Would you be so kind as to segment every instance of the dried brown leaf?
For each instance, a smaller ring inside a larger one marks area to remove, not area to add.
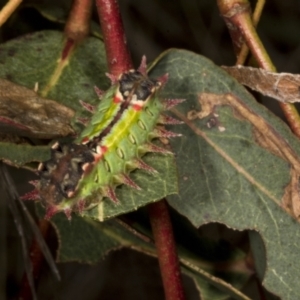
[[[71,120],[75,114],[73,110],[54,101],[40,97],[37,93],[23,86],[16,84],[4,79],[0,79],[0,128],[1,132],[12,133],[23,136],[38,138],[52,139],[60,137],[74,134],[74,131],[71,126]]]
[[[276,73],[267,71],[262,69],[249,67],[240,66],[230,67],[222,66],[223,69],[236,79],[242,84],[254,90],[259,92],[264,95],[271,97],[285,103],[289,103],[300,102],[300,75],[296,74],[284,73]]]

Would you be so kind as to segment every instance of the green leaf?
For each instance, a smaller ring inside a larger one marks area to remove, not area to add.
[[[96,207],[90,210],[85,211],[83,215],[102,221],[106,219],[114,217],[121,214],[130,212],[138,209],[138,208],[159,200],[170,194],[175,194],[178,192],[177,187],[177,172],[175,165],[174,158],[166,155],[149,154],[143,157],[143,161],[144,161],[156,170],[158,171],[158,175],[152,174],[137,170],[131,173],[130,176],[137,185],[141,187],[140,191],[131,188],[123,185],[119,188],[116,189],[116,194],[121,203],[120,205],[116,205],[111,201],[103,201]]]
[[[67,46],[63,34],[51,31],[37,33],[8,42],[0,47],[0,58],[3,62],[3,67],[0,71],[0,75],[16,82],[32,88],[37,81],[39,85],[39,93],[75,110],[78,116],[88,116],[79,103],[79,99],[94,104],[99,101],[93,89],[95,85],[105,89],[108,85],[108,80],[105,75],[106,63],[103,43],[95,38],[90,38],[72,51],[66,59],[61,59]],[[107,199],[92,210],[85,212],[85,215],[101,220],[132,211],[148,203],[160,200],[167,195],[177,192],[177,174],[173,157],[156,154],[150,154],[144,159],[160,173],[154,176],[140,170],[133,172],[132,177],[142,189],[142,191],[136,191],[123,186],[116,191],[122,204],[117,206]],[[2,158],[13,162],[22,161],[19,151],[9,145],[5,145],[1,152]],[[35,162],[45,155],[40,153],[29,146],[25,149],[23,161],[28,162],[28,156]],[[6,151],[7,147],[13,150],[10,154]],[[32,153],[36,153],[37,157],[32,157]],[[51,133],[53,127],[48,126]],[[41,104],[41,110],[45,107]],[[27,155],[28,150],[31,156]],[[39,118],[41,123],[43,118]],[[81,129],[77,126],[77,130]]]
[[[106,89],[109,85],[109,81],[105,74],[107,70],[106,65],[104,46],[102,42],[95,38],[87,38],[84,43],[77,47],[68,59],[68,64],[63,70],[56,82],[45,95],[45,91],[55,71],[58,66],[58,62],[61,58],[66,42],[62,33],[54,31],[42,31],[33,34],[27,35],[0,45],[0,60],[2,67],[0,71],[0,77],[4,78],[27,87],[33,89],[37,82],[39,86],[39,94],[55,100],[83,114],[84,109],[80,105],[79,100],[90,102],[95,104],[99,101],[93,89],[95,85],[102,89]]]
[[[57,231],[60,243],[57,258],[59,262],[77,261],[87,263],[95,263],[97,262],[111,251],[123,247],[130,247],[138,249],[145,248],[143,249],[153,248],[143,241],[125,229],[114,220],[102,223],[93,221],[88,218],[84,218],[74,215],[72,217],[72,222],[68,221],[62,214],[60,214],[53,217],[52,222]]]
[[[48,147],[44,146],[37,146],[33,147],[25,144],[26,145],[16,145],[16,144],[0,142],[0,157],[6,159],[4,160],[8,161],[15,166],[20,167],[32,162],[37,162],[44,161],[50,158],[50,152]]]
[[[195,283],[198,287],[200,296],[202,300],[214,300],[229,299],[229,295],[236,299],[250,300],[251,299],[239,291],[247,281],[250,275],[237,272],[236,273],[232,272],[221,272],[214,276],[208,272],[207,272],[184,260],[181,261],[185,264],[185,266],[182,271],[193,279]]]
[[[44,31],[22,37],[8,42],[0,46],[0,59],[2,66],[0,72],[0,76],[19,84],[26,86],[32,90],[37,82],[40,90],[37,93],[42,94],[63,104],[76,111],[79,116],[89,116],[78,102],[81,100],[96,104],[99,100],[92,88],[96,85],[105,90],[109,85],[108,79],[105,76],[106,68],[105,55],[103,43],[94,38],[87,39],[86,42],[77,48],[68,60],[68,64],[63,70],[56,82],[51,87],[49,91],[48,87],[58,65],[63,50],[65,46],[65,41],[62,33],[53,31]],[[34,116],[41,123],[46,117],[38,114],[38,110],[36,110]],[[46,103],[39,103],[39,109],[43,112],[46,108]],[[22,101],[23,89],[18,96],[19,101]],[[54,130],[53,126],[47,126],[50,133]],[[69,120],[71,116],[66,116]],[[34,97],[30,94],[33,99]]]
[[[62,33],[51,32],[40,32],[2,45],[0,58],[4,63],[4,67],[0,71],[0,75],[31,88],[38,82],[40,87],[39,92],[46,96],[72,108],[81,116],[87,116],[78,103],[78,99],[95,104],[98,100],[93,90],[93,86],[97,85],[104,89],[108,86],[108,82],[104,75],[106,65],[103,44],[96,39],[89,38],[68,57],[68,64],[57,77],[53,80],[61,55],[65,46],[65,42]],[[133,248],[143,252],[153,254],[146,246],[143,248],[139,247],[139,241],[128,238],[122,241],[123,232],[114,227],[107,229],[110,225],[106,222],[96,225],[88,218],[81,218],[74,215],[71,224],[67,221],[64,215],[60,214],[53,219],[61,243],[59,255],[59,260],[77,260],[85,262],[95,262],[112,249],[124,246]],[[168,156],[150,154],[145,156],[145,161],[159,171],[159,176],[150,175],[142,171],[136,171],[131,174],[133,179],[143,190],[138,192],[125,186],[117,189],[117,194],[122,204],[116,207],[108,201],[104,201],[97,207],[85,213],[95,219],[105,219],[134,210],[141,206],[160,199],[167,195],[177,192],[177,174],[172,157]],[[28,162],[28,155],[34,148],[22,149],[24,158],[11,147],[12,151],[9,156],[10,161]],[[33,161],[39,160],[43,155],[42,151],[30,156]],[[245,280],[244,273],[241,280],[237,274],[238,280],[228,280],[232,282],[236,281],[238,286]],[[203,289],[210,290],[210,286],[204,280]],[[170,82],[177,77],[170,72]],[[163,70],[158,70],[157,75],[163,75]],[[198,280],[194,274],[198,283],[201,287],[201,279]],[[191,265],[197,265],[196,261],[191,261]],[[225,297],[229,293],[225,292],[221,297]],[[180,138],[174,142],[180,144]]]
[[[79,116],[88,116],[79,103],[80,99],[94,104],[99,101],[93,89],[94,85],[104,88],[108,87],[108,80],[104,74],[106,70],[105,53],[103,43],[94,38],[90,38],[76,49],[68,60],[68,64],[63,70],[55,84],[45,93],[54,73],[58,66],[65,43],[63,33],[52,31],[44,31],[22,37],[0,45],[0,61],[2,65],[0,72],[0,77],[4,78],[32,89],[38,82],[39,89],[38,93],[43,93],[69,107],[63,107],[50,100],[44,99],[30,91],[12,84],[10,89],[6,88],[7,94],[2,88],[1,113],[8,127],[11,123],[11,129],[5,127],[5,131],[18,133],[17,128],[20,127],[19,132],[27,136],[39,137],[51,137],[64,136],[63,132],[72,127],[70,123],[73,115],[71,108],[76,111]],[[2,159],[18,166],[31,161],[39,161],[45,157],[45,149],[40,148],[42,152],[38,153],[38,148],[27,145],[22,153],[18,152],[21,146],[14,147],[14,144],[2,143],[0,151]],[[66,114],[64,122],[61,122],[58,116],[64,110]],[[14,108],[6,104],[9,100],[14,102]],[[77,124],[75,127],[78,131],[80,128]],[[49,118],[53,118],[53,124]],[[6,122],[7,119],[14,122]],[[70,129],[69,133],[75,132]],[[20,113],[26,111],[26,114]]]
[[[300,145],[287,126],[264,107],[257,103],[249,93],[233,79],[207,59],[188,51],[170,50],[163,54],[157,61],[153,68],[152,76],[168,72],[171,76],[164,90],[165,98],[187,98],[186,102],[174,110],[175,114],[187,123],[177,130],[184,135],[180,141],[171,141],[176,156],[180,181],[179,186],[179,196],[169,196],[168,201],[178,212],[184,215],[197,227],[208,222],[221,222],[234,229],[255,229],[262,237],[266,251],[266,270],[259,271],[264,287],[285,299],[297,299],[300,292],[297,275],[300,270],[298,233],[300,228],[298,223],[291,215],[297,218],[299,214],[299,194],[298,189]],[[263,259],[261,251],[255,251],[257,263]]]
[[[70,222],[62,215],[60,214],[53,217],[51,221],[57,231],[59,243],[59,248],[57,254],[57,258],[58,262],[64,262],[77,261],[85,263],[95,263],[104,258],[110,252],[125,247],[130,248],[147,255],[156,256],[156,250],[154,244],[148,236],[150,232],[143,227],[138,226],[139,231],[135,231],[134,227],[135,223],[131,224],[131,230],[125,227],[115,220],[111,220],[104,222],[96,222],[88,218],[83,218],[73,214]],[[181,231],[182,235],[188,235],[193,241],[193,245],[201,245],[200,253],[194,250],[199,247],[194,247],[192,252],[183,247],[178,248],[183,272],[192,278],[201,292],[201,298],[209,300],[216,300],[227,299],[229,295],[234,295],[236,299],[248,299],[247,297],[243,297],[241,292],[237,291],[245,284],[251,274],[244,263],[245,255],[238,249],[227,248],[224,244],[210,240],[206,238],[199,238],[196,230],[183,224]],[[39,205],[38,213],[42,216],[44,212]],[[142,240],[140,237],[141,232],[145,232]],[[214,255],[222,252],[222,256]],[[234,269],[235,263],[239,267]]]

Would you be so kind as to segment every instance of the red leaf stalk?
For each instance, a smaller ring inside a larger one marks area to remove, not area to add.
[[[64,69],[68,64],[68,62],[73,53],[75,49],[89,34],[89,28],[90,20],[92,5],[92,0],[74,0],[72,5],[68,19],[64,30],[65,36],[64,46],[61,53],[61,57],[58,61],[55,70],[53,71],[48,83],[40,93],[43,97],[46,97],[50,91],[57,83]]]
[[[185,299],[181,275],[175,241],[173,234],[173,230],[170,218],[167,204],[165,200],[160,201],[149,205],[149,214],[156,247],[161,271],[165,294],[166,300],[181,300]]]
[[[163,200],[149,205],[149,214],[154,236],[163,282],[166,298],[168,300],[179,300],[184,299],[184,295],[178,259],[173,234],[172,226],[167,205],[164,199]],[[103,34],[109,70],[111,74],[116,76],[132,68],[132,63],[126,42],[124,30],[120,14],[118,5],[116,0],[96,0],[97,7]]]
[[[34,239],[31,244],[29,254],[30,252],[30,258],[32,266],[33,278],[35,282],[39,277],[43,263],[44,259],[39,245],[36,239]],[[21,288],[20,293],[19,291],[18,299],[27,300],[31,300],[32,298],[32,293],[31,288],[29,284],[28,279],[26,274],[24,274],[22,279]],[[39,220],[38,227],[41,233],[45,240],[46,240],[50,227],[50,222],[46,220]]]
[[[89,35],[90,27],[90,21],[92,6],[92,0],[74,0],[71,9],[66,25],[64,30],[66,38],[67,38],[65,44],[61,57],[62,61],[68,58],[71,54],[75,46],[79,44],[85,38]]]
[[[74,0],[69,15],[65,28],[65,34],[67,38],[72,40],[76,43],[80,42],[89,35],[90,27],[90,21],[92,6],[92,0]]]
[[[132,68],[132,63],[127,44],[122,21],[120,13],[118,4],[116,0],[96,0],[96,4],[101,25],[106,51],[108,67],[111,74],[117,76],[126,71]]]

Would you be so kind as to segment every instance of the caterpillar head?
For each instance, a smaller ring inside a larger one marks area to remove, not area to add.
[[[125,106],[131,105],[135,110],[139,110],[143,108],[143,107],[151,98],[165,83],[167,81],[168,75],[166,75],[158,79],[150,79],[147,74],[140,71],[140,67],[138,70],[131,70],[127,72],[122,74],[118,80],[119,86],[118,92],[125,101]]]
[[[96,111],[87,106],[88,110],[94,110],[94,115],[83,132],[75,143],[66,145],[54,144],[51,150],[51,158],[47,161],[40,164],[38,171],[40,178],[34,191],[22,197],[24,199],[39,199],[47,209],[46,219],[58,212],[64,211],[69,219],[71,211],[80,211],[91,208],[105,197],[110,198],[114,203],[118,202],[115,192],[115,187],[121,184],[125,184],[133,188],[140,189],[129,177],[129,173],[136,168],[141,168],[154,174],[155,170],[141,161],[140,156],[148,152],[156,152],[170,154],[168,150],[164,149],[150,143],[153,138],[162,137],[171,137],[179,135],[167,131],[155,125],[160,124],[178,124],[179,121],[175,120],[168,116],[160,115],[163,110],[182,102],[182,99],[173,99],[162,102],[155,93],[167,82],[168,74],[156,79],[151,79],[147,76],[145,59],[138,70],[131,70],[122,74],[118,78],[110,75],[113,84],[112,88],[102,95],[102,99]],[[114,166],[113,172],[104,166],[105,159],[110,159],[110,163]],[[122,153],[127,153],[121,157],[118,152],[119,143],[125,147]],[[117,134],[124,131],[125,127],[128,134]],[[134,137],[135,133],[141,136]]]
[[[57,143],[52,146],[51,153],[51,158],[47,161],[40,164],[38,170],[40,176],[40,180],[37,186],[37,188],[41,202],[47,207],[52,209],[52,214],[61,210],[72,209],[71,207],[61,207],[62,200],[72,198],[76,193],[77,186],[79,181],[88,168],[94,161],[94,157],[91,151],[86,146],[74,144],[62,145]]]
[[[122,74],[119,80],[119,88],[120,92],[125,99],[126,100],[131,96],[135,96],[137,100],[144,101],[148,99],[151,94],[153,94],[154,91],[160,87],[160,85],[159,81],[151,79],[143,74],[137,70],[130,70],[129,72]]]

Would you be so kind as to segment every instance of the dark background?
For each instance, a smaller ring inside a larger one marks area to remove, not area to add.
[[[170,48],[183,48],[196,52],[209,58],[218,65],[232,65],[236,62],[229,35],[224,22],[220,15],[216,2],[211,0],[175,0],[171,1],[161,0],[144,1],[124,0],[119,1],[128,40],[128,44],[136,67],[139,63],[142,55],[146,54],[148,61],[152,61],[164,51]],[[128,299],[159,300],[164,298],[157,261],[128,249],[116,251],[107,256],[106,260],[94,266],[83,265],[76,263],[61,264],[59,267],[63,280],[58,284],[45,265],[38,284],[39,299]],[[258,26],[258,32],[274,64],[280,72],[300,73],[300,0],[268,0]],[[1,43],[29,32],[47,29],[63,30],[63,24],[67,17],[70,1],[45,1],[25,1],[20,8],[8,21],[0,31]],[[20,238],[17,233],[10,213],[6,210],[6,221],[2,218],[0,231],[6,232],[7,299],[15,299],[19,288],[23,272],[23,259],[20,244]],[[247,248],[247,233],[239,233],[232,231],[221,225],[212,224],[204,226],[199,230],[200,234],[212,234],[217,239],[224,239],[230,243],[241,244]],[[250,299],[262,299],[258,292],[259,288],[254,278],[245,288],[249,293]],[[200,299],[197,291],[191,280],[185,277],[184,281],[187,289],[188,299]],[[257,97],[280,116],[282,115],[275,100]],[[24,193],[26,181],[22,172],[18,170],[13,172],[18,175],[17,181],[20,193]],[[52,235],[52,246],[55,250],[55,234],[53,230]],[[45,17],[45,10],[49,12],[49,6],[54,13]],[[96,12],[93,13],[93,20],[98,23]],[[271,295],[264,299],[274,299]],[[7,1],[0,1],[1,6]],[[26,228],[29,237],[30,230]]]

